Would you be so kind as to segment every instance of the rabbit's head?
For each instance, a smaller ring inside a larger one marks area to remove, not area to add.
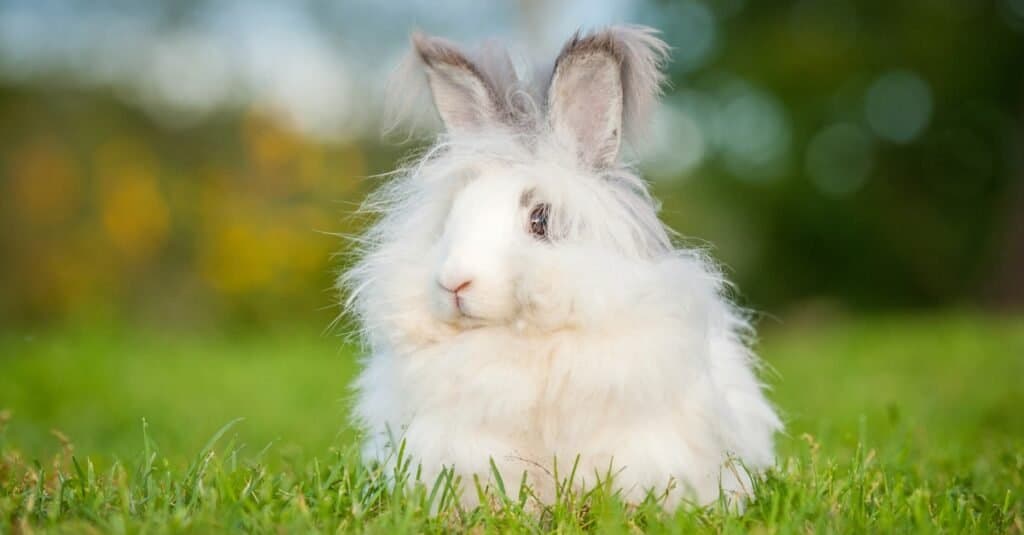
[[[649,28],[615,27],[572,37],[536,87],[516,75],[507,56],[490,49],[487,54],[472,58],[447,41],[415,34],[411,67],[425,78],[435,107],[446,129],[433,148],[401,177],[382,188],[372,202],[384,215],[367,236],[363,260],[348,275],[357,311],[370,331],[378,323],[400,324],[420,310],[427,316],[406,324],[436,321],[456,329],[522,322],[538,282],[570,251],[589,250],[636,259],[651,259],[671,250],[670,236],[656,216],[656,206],[642,180],[618,161],[623,140],[640,130],[660,90],[663,77],[660,70],[667,48]]]

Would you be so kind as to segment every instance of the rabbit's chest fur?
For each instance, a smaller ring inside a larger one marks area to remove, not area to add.
[[[510,326],[472,329],[426,345],[373,355],[359,384],[362,393],[357,409],[363,421],[373,423],[378,438],[369,441],[370,456],[386,457],[387,440],[404,439],[407,453],[420,465],[429,484],[442,467],[454,467],[458,474],[489,476],[491,458],[507,481],[518,482],[525,470],[538,493],[545,497],[553,492],[555,461],[563,478],[578,458],[577,481],[583,485],[611,472],[630,497],[640,499],[648,488],[664,488],[673,478],[680,489],[690,490],[703,500],[717,496],[719,469],[730,446],[726,441],[736,418],[725,401],[728,397],[708,365],[714,334],[706,321],[679,322],[680,315],[705,313],[685,304],[657,312],[671,327],[646,318],[605,333],[567,329],[541,335],[527,335]],[[772,422],[766,422],[763,432],[771,433]],[[726,486],[743,486],[740,479]],[[716,342],[728,348],[729,339]]]

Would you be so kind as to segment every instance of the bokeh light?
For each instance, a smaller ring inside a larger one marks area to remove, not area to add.
[[[873,131],[879,138],[898,143],[907,143],[919,136],[929,123],[932,110],[932,99],[930,87],[921,77],[911,71],[892,71],[882,75],[871,84],[865,98],[865,113],[867,120]]]
[[[713,125],[713,137],[728,169],[739,177],[758,180],[774,177],[782,173],[791,138],[790,127],[784,110],[780,102],[767,91],[741,80],[728,80],[716,94],[717,105]]]
[[[694,71],[705,65],[713,56],[717,43],[717,26],[714,12],[704,3],[693,1],[672,2],[661,6],[651,16],[651,24],[658,27],[671,37],[669,43],[673,50],[673,60],[669,67],[675,72],[684,73]]]
[[[653,175],[660,178],[673,177],[684,177],[698,167],[705,158],[707,147],[705,131],[697,121],[686,100],[677,98],[666,101],[655,114],[651,137],[645,145],[641,156]]]
[[[859,126],[847,123],[828,125],[815,135],[808,145],[805,158],[806,171],[819,191],[828,196],[835,197],[842,197],[853,193],[863,186],[871,173],[874,163],[874,154],[873,141],[869,133]]]

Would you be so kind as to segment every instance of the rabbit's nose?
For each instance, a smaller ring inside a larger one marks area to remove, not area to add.
[[[471,285],[472,281],[471,279],[465,279],[454,283],[450,283],[446,284],[447,281],[438,282],[442,288],[451,293],[456,294],[466,289]]]

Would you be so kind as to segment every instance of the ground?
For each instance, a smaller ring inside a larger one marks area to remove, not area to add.
[[[382,475],[357,463],[354,432],[346,426],[347,384],[357,366],[353,347],[312,327],[281,328],[273,331],[193,334],[94,326],[0,333],[0,531],[202,532],[231,530],[291,532],[357,530],[393,533],[449,530],[650,532],[1024,532],[1024,319],[961,314],[936,317],[892,317],[789,324],[767,321],[760,345],[773,398],[785,416],[787,432],[778,439],[779,467],[758,482],[757,497],[742,513],[718,506],[664,513],[655,502],[625,506],[602,488],[584,497],[566,493],[558,504],[541,511],[522,505],[518,495],[496,496],[491,506],[468,512],[446,505],[444,485],[405,492],[388,491]]]

